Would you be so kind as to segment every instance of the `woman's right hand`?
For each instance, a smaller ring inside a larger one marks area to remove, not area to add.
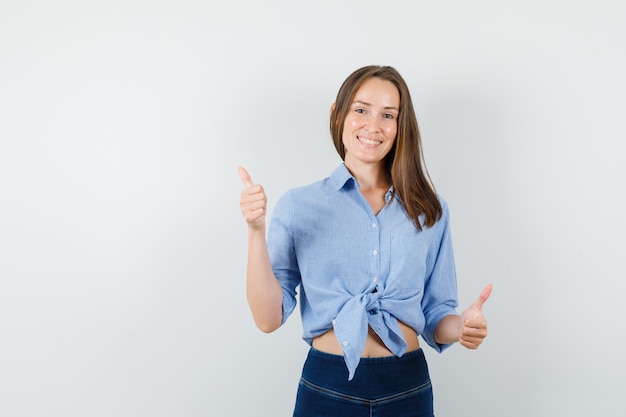
[[[265,219],[267,199],[266,195],[262,186],[258,184],[254,185],[249,174],[243,167],[239,166],[238,171],[241,179],[245,187],[241,194],[240,207],[245,220],[250,228],[253,229],[258,230],[263,228],[265,224]]]

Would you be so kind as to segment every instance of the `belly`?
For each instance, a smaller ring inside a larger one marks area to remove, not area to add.
[[[393,356],[393,354],[384,344],[375,332],[369,327],[364,349],[360,357],[374,357]],[[313,348],[323,352],[338,355],[343,355],[342,349],[338,341],[333,329],[315,338],[312,343]],[[419,344],[418,337],[415,331],[404,323],[399,322],[399,326],[408,345],[407,351],[411,351],[419,349]]]

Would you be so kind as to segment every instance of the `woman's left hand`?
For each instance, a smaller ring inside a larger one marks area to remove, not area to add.
[[[459,339],[460,344],[469,349],[477,349],[483,341],[487,335],[487,322],[483,314],[482,309],[483,304],[489,297],[492,291],[492,285],[490,284],[484,288],[479,298],[461,314],[461,323]]]

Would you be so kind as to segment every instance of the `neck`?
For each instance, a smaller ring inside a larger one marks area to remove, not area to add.
[[[382,163],[374,164],[355,164],[345,160],[345,164],[347,168],[357,181],[361,190],[380,188],[388,189],[391,184],[386,174]]]

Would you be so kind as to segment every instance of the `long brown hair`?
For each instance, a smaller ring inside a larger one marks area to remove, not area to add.
[[[408,88],[406,83],[397,70],[389,66],[366,66],[355,71],[345,80],[340,88],[330,116],[330,130],[333,142],[340,157],[345,161],[345,149],[342,138],[345,119],[356,93],[363,83],[371,78],[379,78],[395,85],[399,92],[400,98],[397,133],[394,145],[385,158],[385,171],[394,188],[394,192],[406,210],[407,214],[418,230],[422,229],[419,219],[419,215],[424,215],[423,226],[432,227],[442,214],[442,208],[425,165],[417,120]]]

